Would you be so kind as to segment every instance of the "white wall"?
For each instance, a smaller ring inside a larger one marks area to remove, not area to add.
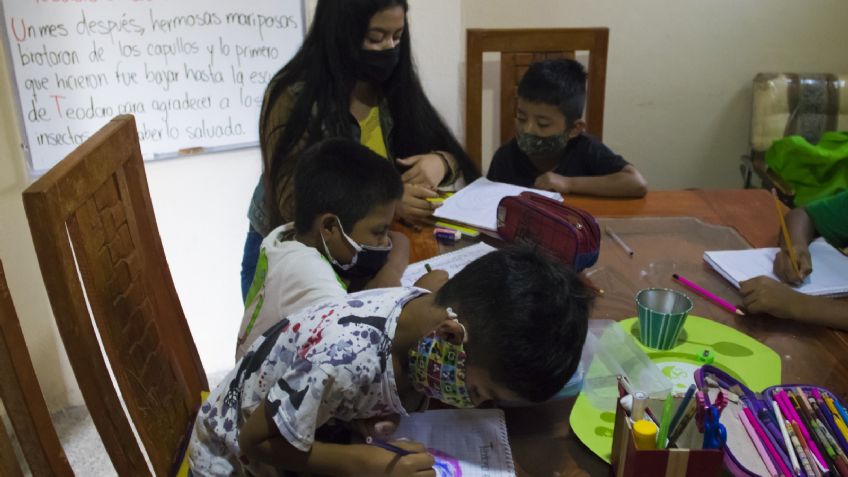
[[[848,57],[843,50],[848,43],[848,2],[837,0],[705,1],[631,0],[598,0],[589,2],[573,0],[462,0],[464,28],[582,27],[607,26],[610,30],[605,116],[604,142],[632,162],[643,172],[652,188],[741,187],[739,168],[739,156],[748,149],[750,121],[751,81],[758,71],[826,72],[848,71]]]

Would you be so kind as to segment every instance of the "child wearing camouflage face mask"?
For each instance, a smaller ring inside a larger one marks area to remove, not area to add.
[[[377,446],[362,444],[362,439],[328,440],[327,431],[331,424],[424,410],[429,397],[457,407],[476,407],[488,401],[543,402],[556,394],[576,370],[587,330],[592,294],[572,269],[525,248],[510,248],[490,253],[467,266],[433,294],[419,288],[393,288],[364,291],[318,305],[286,317],[257,340],[199,410],[189,450],[190,467],[194,475],[287,475],[286,471],[327,475],[433,475],[433,460],[422,444],[405,441],[392,442],[412,453],[401,456]]]
[[[619,197],[643,197],[647,190],[646,182],[636,168],[598,141],[584,133],[586,124],[582,117],[586,94],[586,73],[581,64],[573,60],[548,60],[532,64],[519,83],[516,113],[516,138],[499,148],[492,161],[487,176],[491,180],[558,192],[564,194],[580,194]]]

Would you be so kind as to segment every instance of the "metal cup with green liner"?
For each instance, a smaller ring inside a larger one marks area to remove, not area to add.
[[[650,288],[639,291],[636,295],[636,299],[640,331],[640,341],[647,347],[660,350],[668,350],[675,346],[686,319],[693,306],[691,300],[685,295],[674,290],[662,288]]]

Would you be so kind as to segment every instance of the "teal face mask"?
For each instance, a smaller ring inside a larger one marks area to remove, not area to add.
[[[522,133],[519,128],[517,135],[517,140],[518,146],[523,152],[529,156],[535,156],[556,154],[564,150],[569,140],[567,133],[558,134],[544,137],[532,134]]]
[[[458,408],[473,408],[474,404],[470,397],[466,383],[466,355],[463,344],[456,345],[439,337],[435,331],[419,341],[416,348],[410,350],[409,355],[410,372],[414,388],[429,397]],[[456,314],[448,307],[448,316],[457,321]],[[463,331],[463,342],[467,341],[467,335],[464,328],[461,324]]]

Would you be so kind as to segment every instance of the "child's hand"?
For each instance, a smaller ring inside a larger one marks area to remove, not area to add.
[[[765,313],[780,318],[797,319],[804,313],[798,309],[803,310],[802,302],[805,296],[782,283],[765,276],[760,276],[740,283],[740,291],[743,296],[744,307],[749,312],[755,314]]]
[[[357,472],[357,475],[374,476],[413,477],[436,477],[433,467],[435,460],[428,452],[424,445],[416,442],[398,440],[390,443],[396,446],[415,453],[402,456],[388,450],[372,445],[366,445],[363,451],[361,472]]]
[[[434,270],[427,273],[417,280],[414,284],[414,286],[426,289],[434,293],[440,289],[448,280],[448,273],[443,270]]]
[[[439,194],[429,188],[408,184],[404,184],[404,192],[402,200],[398,206],[396,212],[399,217],[405,221],[413,225],[422,226],[432,225],[432,212],[442,204],[430,202],[425,199],[430,198],[438,198]]]
[[[402,174],[401,178],[405,184],[419,185],[434,188],[438,186],[443,180],[448,171],[446,163],[439,154],[432,153],[408,157],[403,159],[396,159],[397,164],[410,168]]]
[[[382,440],[387,440],[395,433],[400,421],[400,415],[396,414],[392,414],[385,416],[380,416],[364,419],[357,419],[351,422],[351,427],[360,434],[364,441],[366,437],[371,437]]]
[[[569,180],[567,177],[551,172],[546,172],[536,178],[534,187],[538,189],[553,191],[563,194],[569,193]]]
[[[798,262],[798,267],[800,274],[796,273],[792,265],[790,256],[787,250],[783,249],[776,255],[773,268],[774,274],[780,278],[784,282],[797,286],[812,272],[812,266],[809,248],[805,245],[796,245],[792,247]]]

